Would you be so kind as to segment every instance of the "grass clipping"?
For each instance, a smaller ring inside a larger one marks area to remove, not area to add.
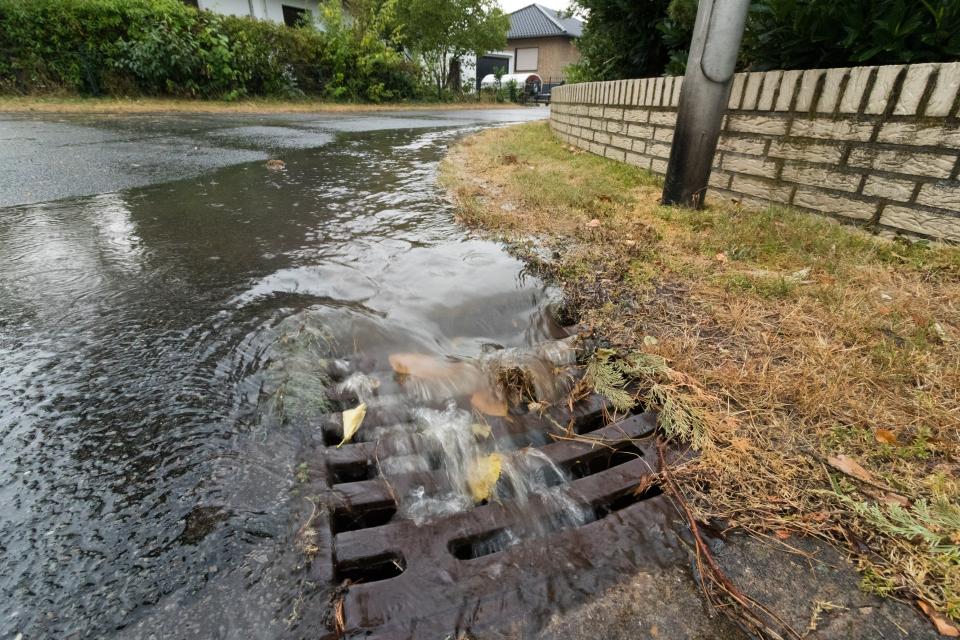
[[[733,202],[718,202],[699,212],[659,206],[660,179],[644,171],[558,143],[544,122],[484,131],[455,146],[441,168],[441,177],[464,222],[506,240],[534,271],[564,287],[572,318],[591,328],[604,345],[587,365],[590,383],[622,410],[638,402],[658,408],[663,432],[698,449],[699,455],[672,472],[699,519],[716,519],[782,537],[805,533],[848,544],[859,557],[864,589],[915,601],[960,621],[960,449],[960,251],[956,247],[886,240],[822,217],[782,209],[748,210]],[[826,462],[841,456],[864,471],[851,474]]]

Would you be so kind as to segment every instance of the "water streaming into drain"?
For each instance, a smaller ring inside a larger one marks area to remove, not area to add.
[[[626,444],[650,432],[650,419],[637,416],[607,427],[595,397],[573,407],[527,408],[530,399],[562,398],[571,380],[555,374],[563,335],[550,314],[551,294],[496,244],[470,237],[456,225],[434,187],[435,165],[456,133],[428,127],[469,124],[476,115],[449,119],[351,119],[344,128],[395,127],[393,131],[342,133],[324,149],[281,150],[287,169],[268,172],[260,161],[169,184],[4,210],[0,234],[0,288],[8,294],[0,308],[0,500],[5,573],[0,578],[0,636],[163,638],[315,637],[327,631],[332,596],[341,597],[345,633],[427,638],[520,621],[530,626],[646,561],[635,551],[656,535],[659,513],[632,495],[653,460],[641,442],[633,452]],[[143,133],[202,137],[219,119],[104,120],[125,141]],[[486,501],[476,501],[463,475],[494,453],[500,455],[500,473]],[[421,354],[450,375],[397,377],[389,357],[406,351]],[[340,448],[339,411],[365,400],[371,407],[355,441]],[[508,415],[487,416],[488,437],[476,429],[475,407],[500,414],[501,400],[513,408]],[[501,371],[517,397],[496,397],[492,371]],[[332,127],[303,116],[288,133]],[[568,426],[598,444],[558,440]],[[526,381],[515,378],[518,361],[529,370]]]

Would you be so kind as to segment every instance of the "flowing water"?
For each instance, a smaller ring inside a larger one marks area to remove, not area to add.
[[[420,445],[391,460],[384,476],[443,468],[450,480],[441,492],[414,490],[400,498],[400,516],[420,523],[474,504],[468,477],[496,449],[474,433],[475,417],[456,397],[483,389],[490,362],[524,358],[522,348],[564,337],[549,311],[556,297],[497,244],[472,237],[455,223],[435,184],[437,163],[465,123],[436,122],[366,131],[363,122],[289,142],[275,126],[232,127],[209,134],[241,140],[236,163],[170,182],[0,209],[0,523],[0,637],[283,637],[305,608],[303,587],[294,577],[303,560],[291,542],[302,504],[297,477],[305,444],[315,439],[316,420],[349,402],[368,401],[371,412],[403,411],[416,431]],[[529,528],[553,529],[587,521],[587,511],[563,493],[563,472],[533,450],[502,454],[496,492],[521,506],[534,493],[551,504],[549,521],[529,522]],[[428,354],[434,366],[462,367],[452,375],[430,375],[423,384],[388,390],[390,355],[399,353]],[[562,392],[549,374],[569,356],[561,348],[528,361],[541,396]],[[283,155],[285,169],[269,170],[258,147],[264,145]],[[504,531],[495,548],[509,545],[511,536],[537,533]]]

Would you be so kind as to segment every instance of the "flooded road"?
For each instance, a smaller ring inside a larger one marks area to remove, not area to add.
[[[475,358],[486,349],[529,345],[562,335],[549,314],[553,294],[494,243],[473,238],[456,225],[435,184],[437,164],[450,142],[474,128],[546,115],[544,110],[530,110],[351,117],[80,116],[56,120],[0,117],[0,165],[0,545],[0,637],[239,637],[311,636],[307,601],[297,571],[303,563],[290,538],[298,523],[298,460],[316,417],[331,409],[322,394],[330,362],[402,351]],[[284,169],[270,170],[263,161],[282,157]]]

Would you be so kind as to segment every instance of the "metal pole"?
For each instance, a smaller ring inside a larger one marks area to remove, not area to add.
[[[694,208],[702,207],[718,140],[723,116],[728,100],[747,11],[750,0],[700,0],[679,102],[677,118],[662,198],[663,204],[674,204]]]

